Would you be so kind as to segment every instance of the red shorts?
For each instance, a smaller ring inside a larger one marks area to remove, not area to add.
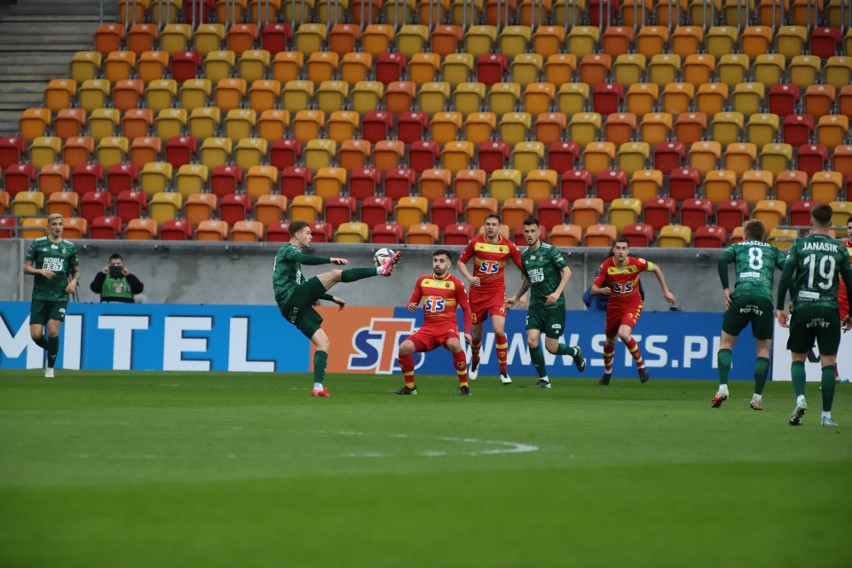
[[[607,337],[617,337],[620,326],[626,325],[633,329],[635,326],[642,311],[643,303],[640,301],[634,303],[618,306],[614,306],[610,302],[607,308],[605,333]]]
[[[505,318],[506,313],[505,306],[505,293],[497,291],[493,293],[486,291],[481,292],[470,295],[470,305],[473,324],[484,323],[490,313],[492,317],[497,316]]]
[[[417,352],[426,352],[434,350],[439,346],[446,346],[447,341],[454,338],[459,340],[459,332],[457,328],[440,327],[440,328],[425,328],[420,329],[406,339],[412,341],[415,345]]]

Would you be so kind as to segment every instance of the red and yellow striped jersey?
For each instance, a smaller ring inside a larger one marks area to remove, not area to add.
[[[448,323],[457,329],[457,308],[462,308],[464,317],[464,333],[469,333],[471,325],[471,314],[467,294],[461,280],[448,273],[442,278],[438,278],[433,274],[420,276],[408,303],[417,305],[423,300],[424,321],[423,328],[440,327],[446,327]]]
[[[628,256],[625,266],[621,267],[615,264],[615,257],[609,257],[603,262],[593,285],[600,287],[610,287],[612,291],[608,301],[617,305],[635,302],[638,298],[641,302],[641,297],[638,283],[641,272],[651,270],[654,265],[642,258]]]
[[[474,268],[472,275],[480,278],[480,286],[472,288],[471,292],[478,294],[483,293],[489,295],[499,294],[501,299],[505,293],[505,285],[504,272],[507,261],[511,258],[518,268],[521,269],[521,252],[515,244],[501,236],[496,244],[489,243],[484,235],[480,235],[472,239],[459,258],[462,263],[466,263],[472,257],[474,261]]]

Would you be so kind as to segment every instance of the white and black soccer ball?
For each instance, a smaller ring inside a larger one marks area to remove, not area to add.
[[[392,257],[395,253],[392,249],[388,248],[381,248],[375,252],[374,257],[374,262],[377,267],[381,267],[387,259]]]

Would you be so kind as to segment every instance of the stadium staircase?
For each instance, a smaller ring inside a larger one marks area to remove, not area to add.
[[[18,0],[18,3],[0,2],[0,136],[14,136],[19,129],[19,123],[23,109],[41,106],[44,98],[44,88],[52,78],[67,76],[70,59],[76,51],[91,49],[94,34],[99,22],[99,2],[95,0],[80,0],[61,2],[54,0]],[[104,5],[104,22],[114,21],[117,17],[118,6],[116,2],[106,1]],[[44,40],[50,38],[49,43]]]

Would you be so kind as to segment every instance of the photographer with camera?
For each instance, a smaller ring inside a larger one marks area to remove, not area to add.
[[[134,296],[143,292],[144,284],[130,272],[128,268],[124,265],[122,256],[116,252],[109,257],[109,264],[96,274],[90,285],[92,292],[99,294],[102,302],[135,303]]]

